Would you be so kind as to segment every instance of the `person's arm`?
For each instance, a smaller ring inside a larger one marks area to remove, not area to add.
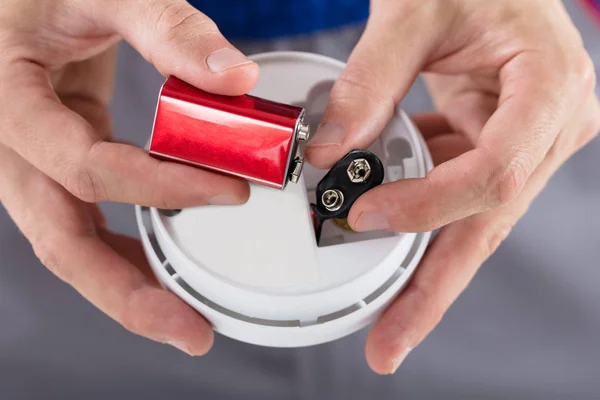
[[[258,79],[258,65],[250,62],[221,35],[213,22],[182,0],[4,0],[0,9],[0,200],[46,266],[104,312],[134,332],[160,342],[169,343],[193,355],[203,354],[210,348],[213,336],[211,327],[200,315],[170,292],[163,290],[154,279],[138,242],[108,231],[103,216],[95,203],[102,201],[124,202],[164,208],[179,208],[207,204],[238,204],[247,201],[249,190],[246,183],[190,167],[154,160],[141,149],[116,142],[112,136],[108,106],[112,89],[116,44],[122,36],[164,75],[175,75],[204,90],[231,95],[242,94],[251,89]]]
[[[581,38],[559,0],[372,0],[370,18],[363,36],[350,57],[346,70],[334,86],[324,119],[307,149],[307,159],[315,166],[328,167],[351,149],[367,147],[375,140],[418,75],[423,71],[438,112],[417,116],[417,122],[425,136],[437,166],[424,179],[411,179],[383,185],[367,193],[354,204],[348,221],[355,230],[428,231],[445,226],[434,241],[410,284],[372,329],[366,345],[367,360],[378,373],[393,373],[411,349],[418,345],[437,324],[452,303],[468,284],[479,267],[499,246],[555,171],[573,154],[596,136],[600,127],[600,107],[594,91],[596,80],[593,64],[583,46]]]

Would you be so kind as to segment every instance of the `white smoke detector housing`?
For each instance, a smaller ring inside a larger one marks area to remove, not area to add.
[[[327,342],[350,334],[374,321],[406,284],[416,268],[430,239],[431,233],[353,233],[327,221],[323,227],[320,245],[317,245],[309,204],[315,201],[315,187],[326,172],[306,165],[299,185],[288,185],[284,191],[252,184],[249,202],[241,206],[214,206],[185,209],[171,217],[151,208],[136,206],[136,216],[147,258],[160,283],[194,308],[212,323],[217,332],[238,340],[259,345],[278,347],[299,347]],[[325,109],[331,87],[344,68],[344,63],[323,56],[294,52],[273,52],[250,57],[261,67],[261,79],[251,94],[278,102],[300,105],[306,109],[305,121],[316,127]],[[386,181],[424,177],[432,167],[431,158],[420,134],[404,112],[398,108],[393,118],[377,142],[369,149],[380,157],[385,167]]]

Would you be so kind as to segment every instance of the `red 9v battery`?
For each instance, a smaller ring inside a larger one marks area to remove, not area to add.
[[[308,140],[310,133],[309,126],[304,123],[304,108],[282,104],[248,95],[236,96],[227,96],[211,94],[196,88],[174,77],[169,77],[163,86],[159,98],[149,150],[152,156],[160,159],[178,162],[216,171],[275,188],[284,189],[288,181],[297,182],[300,176],[304,161],[298,154],[299,142]]]

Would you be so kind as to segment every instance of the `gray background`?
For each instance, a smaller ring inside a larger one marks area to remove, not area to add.
[[[219,336],[210,355],[193,359],[165,345],[156,344],[130,334],[49,273],[34,257],[29,245],[0,207],[0,399],[126,399],[133,398],[156,399],[190,397],[206,399],[377,399],[400,398],[423,399],[443,398],[528,399],[600,399],[600,177],[600,140],[595,140],[560,170],[505,243],[485,265],[433,334],[410,356],[394,377],[380,377],[370,372],[363,357],[366,330],[328,345],[291,350],[254,347]],[[121,49],[116,97],[113,107],[117,136],[142,144],[150,134],[156,94],[163,79],[125,44]],[[250,53],[269,49],[301,49],[346,58],[360,30],[347,29],[316,37],[262,44],[238,43],[243,50]],[[103,206],[113,229],[136,236],[132,206],[110,204]],[[600,35],[573,1],[566,1],[596,61],[600,66]],[[403,104],[408,111],[426,110],[431,106],[419,82]]]

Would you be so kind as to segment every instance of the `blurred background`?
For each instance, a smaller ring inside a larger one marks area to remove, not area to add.
[[[155,399],[193,397],[205,399],[378,399],[399,398],[422,399],[532,399],[600,399],[600,186],[600,140],[593,141],[558,172],[505,243],[487,263],[431,336],[411,354],[394,377],[379,377],[370,371],[364,359],[365,330],[333,343],[302,349],[273,349],[250,346],[217,335],[214,348],[207,357],[191,358],[168,346],[157,344],[128,333],[41,266],[29,246],[0,205],[0,399]],[[143,146],[151,130],[156,97],[163,78],[126,44],[121,45],[113,113],[116,136]],[[253,40],[233,42],[248,54],[270,50],[301,50],[319,53],[345,60],[361,33],[361,24],[323,33],[276,41]],[[600,32],[578,2],[566,0],[566,5],[581,31],[595,64],[600,67]],[[112,229],[137,237],[132,206],[109,204],[103,206]],[[421,81],[417,83],[403,104],[409,113],[432,109]]]

